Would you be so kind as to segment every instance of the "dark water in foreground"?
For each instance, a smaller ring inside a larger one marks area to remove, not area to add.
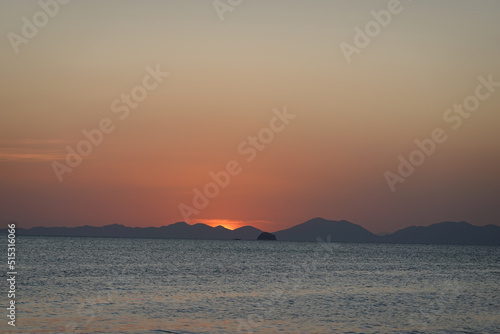
[[[275,242],[214,241],[85,238],[18,237],[17,250],[18,256],[17,333],[239,333],[320,333],[500,333],[500,247],[346,244]],[[4,306],[0,332],[10,332]],[[2,304],[6,306],[6,293],[2,292]]]

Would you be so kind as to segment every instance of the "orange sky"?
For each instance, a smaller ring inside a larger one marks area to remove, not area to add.
[[[401,11],[348,62],[339,46],[343,42],[355,45],[355,26],[362,28],[375,17],[369,12],[387,10],[389,1],[343,1],[249,0],[219,17],[211,2],[166,1],[75,1],[59,7],[57,13],[34,36],[15,48],[8,36],[23,34],[23,16],[30,20],[42,9],[36,1],[4,1],[0,5],[1,56],[0,91],[2,120],[0,124],[0,223],[16,221],[23,227],[122,224],[132,226],[161,226],[184,220],[188,211],[190,223],[220,224],[232,228],[249,224],[270,232],[285,228],[318,216],[335,220],[346,219],[376,232],[388,232],[410,225],[426,225],[446,220],[465,221],[478,225],[499,224],[500,166],[500,88],[481,87],[479,92],[490,93],[473,112],[464,112],[459,129],[452,128],[459,121],[443,118],[447,110],[475,95],[481,76],[500,82],[500,3],[493,1],[465,1],[415,2],[401,1]],[[406,160],[417,147],[414,141],[428,139],[435,128],[442,128],[448,138],[402,183],[397,183],[393,193],[383,173],[397,173],[400,155]],[[192,198],[214,179],[209,174],[227,170],[229,162],[234,162],[228,186],[210,189],[218,194],[196,209]],[[70,168],[66,160],[68,149],[91,152]],[[98,145],[86,145],[83,130],[89,131]]]

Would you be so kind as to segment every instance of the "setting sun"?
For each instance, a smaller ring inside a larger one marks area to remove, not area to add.
[[[200,223],[208,225],[212,227],[222,226],[223,227],[232,230],[236,229],[243,226],[247,225],[247,223],[243,221],[234,220],[226,219],[192,219],[193,223]]]

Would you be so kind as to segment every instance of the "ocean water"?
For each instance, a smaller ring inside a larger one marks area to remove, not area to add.
[[[432,333],[500,333],[500,247],[409,245],[306,243],[293,242],[221,241],[42,237],[17,237],[18,273],[17,314],[16,329],[10,329],[4,314],[0,332],[33,333]],[[5,305],[6,293],[1,294]]]

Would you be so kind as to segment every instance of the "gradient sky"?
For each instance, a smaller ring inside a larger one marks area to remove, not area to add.
[[[348,63],[339,46],[342,42],[353,44],[355,25],[363,28],[373,18],[369,11],[386,9],[389,1],[351,1],[245,0],[221,21],[211,1],[74,1],[59,7],[59,12],[15,53],[7,34],[22,34],[23,16],[30,20],[41,9],[37,1],[10,0],[0,2],[0,97],[2,104],[0,130],[0,224],[16,221],[23,227],[123,224],[130,226],[161,226],[183,220],[178,204],[192,205],[193,188],[201,188],[211,180],[209,173],[223,170],[231,159],[240,162],[242,169],[209,205],[191,218],[191,223],[200,222],[232,228],[249,224],[268,231],[280,230],[318,216],[335,220],[346,219],[375,232],[390,232],[409,225],[427,225],[442,221],[467,221],[475,225],[500,224],[500,86],[456,131],[442,119],[445,111],[475,92],[479,75],[500,81],[500,2],[495,0],[467,1],[401,1],[402,11]],[[427,138],[437,126],[444,129],[449,138],[392,193],[383,175],[387,171],[397,172],[399,155],[406,157],[416,148],[413,140]],[[103,118],[111,118],[116,129],[60,183],[52,168],[53,161],[65,162],[67,144],[74,148],[84,137],[81,130],[96,128]],[[157,67],[171,74],[123,121],[111,110],[110,103],[141,83],[148,67]],[[249,163],[237,150],[239,144],[269,125],[274,109],[284,109],[297,116]]]

